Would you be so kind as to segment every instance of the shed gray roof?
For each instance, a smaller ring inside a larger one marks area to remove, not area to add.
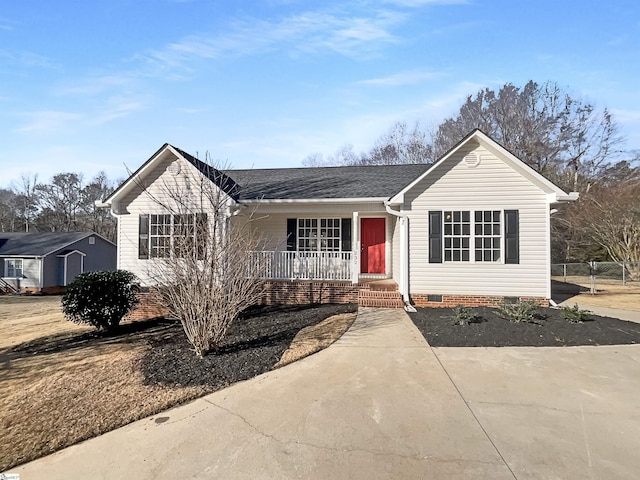
[[[0,256],[42,256],[50,254],[86,237],[94,234],[90,232],[56,232],[34,233],[12,233],[0,232]]]
[[[238,200],[275,199],[291,200],[351,198],[389,198],[396,194],[426,171],[430,165],[426,164],[407,164],[401,165],[355,166],[299,168],[232,170],[225,170],[224,173],[234,180],[239,187]]]

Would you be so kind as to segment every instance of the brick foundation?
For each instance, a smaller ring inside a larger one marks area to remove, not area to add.
[[[403,308],[404,303],[399,292],[391,287],[381,287],[374,284],[354,284],[347,282],[306,281],[267,281],[264,285],[264,290],[260,304],[265,305],[276,305],[280,304],[297,305],[316,303],[322,304],[333,303],[355,303],[363,307],[394,308]],[[506,297],[496,296],[456,295],[442,295],[442,302],[428,301],[428,294],[412,294],[411,299],[413,304],[417,307],[453,307],[461,305],[472,307],[477,306],[497,307]],[[130,314],[126,316],[124,320],[141,320],[168,316],[169,312],[168,308],[164,306],[159,295],[153,291],[144,291],[139,294],[139,304]],[[537,297],[519,297],[518,300],[534,300],[544,307],[549,307],[549,299]]]
[[[143,291],[138,294],[139,303],[129,314],[124,317],[123,321],[140,320],[144,320],[154,318],[165,317],[169,315],[169,310],[163,303],[158,293],[154,291]]]
[[[462,305],[470,307],[483,306],[496,307],[506,298],[501,296],[486,296],[464,295],[450,295],[442,294],[442,302],[428,301],[428,294],[411,294],[412,303],[417,307],[454,307],[458,305]],[[528,300],[532,300],[538,302],[543,307],[549,307],[549,299],[538,297],[518,297],[519,301]]]
[[[348,282],[312,281],[265,281],[264,288],[261,304],[266,305],[289,304],[332,303],[356,303],[358,299],[359,286]]]

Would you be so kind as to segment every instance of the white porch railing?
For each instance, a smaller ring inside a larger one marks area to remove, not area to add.
[[[340,280],[347,281],[352,279],[351,252],[309,252],[287,251],[252,251],[253,263],[261,278],[285,280]]]

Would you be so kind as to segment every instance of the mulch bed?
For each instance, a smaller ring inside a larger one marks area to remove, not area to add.
[[[176,320],[160,319],[123,324],[115,334],[67,332],[46,336],[5,349],[0,349],[0,382],[6,394],[0,401],[0,431],[11,441],[0,442],[0,472],[78,442],[223,388],[235,382],[248,379],[272,369],[300,330],[315,325],[332,316],[357,311],[357,304],[323,305],[258,307],[248,310],[232,325],[219,350],[199,359],[187,341],[180,323]],[[31,368],[28,384],[20,373],[20,369]],[[47,367],[46,373],[38,374],[40,362]]]
[[[539,308],[541,318],[538,323],[512,323],[496,314],[496,309],[485,307],[477,307],[470,309],[478,316],[479,322],[466,325],[455,325],[453,308],[419,308],[417,312],[409,315],[431,347],[485,347],[530,346],[552,347],[563,346],[601,345],[635,344],[640,342],[640,324],[607,317],[589,315],[589,321],[573,324],[563,318],[559,309]]]
[[[255,307],[247,311],[233,324],[218,351],[201,358],[196,357],[179,323],[174,328],[147,340],[151,347],[142,360],[142,369],[146,383],[151,384],[162,384],[174,386],[189,386],[204,385],[218,389],[239,381],[251,378],[273,368],[298,332],[304,328],[316,324],[330,316],[357,311],[357,304],[328,304],[324,305],[300,306]]]

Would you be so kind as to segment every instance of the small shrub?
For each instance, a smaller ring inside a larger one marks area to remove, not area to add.
[[[462,305],[458,305],[453,308],[454,320],[454,325],[462,325],[460,326],[468,325],[471,323],[479,322],[479,317],[475,314],[471,308]]]
[[[580,309],[576,303],[573,307],[563,306],[561,308],[561,314],[563,318],[571,323],[580,323],[591,320],[590,316],[592,312],[585,310]]]
[[[112,331],[116,329],[122,319],[138,302],[137,295],[140,289],[139,285],[135,282],[136,278],[133,273],[123,270],[114,271],[90,272],[78,275],[71,284],[67,286],[66,291],[61,300],[63,312],[66,318],[75,323],[91,325],[101,331]]]
[[[540,324],[540,322],[544,317],[539,310],[539,305],[536,301],[530,300],[522,300],[515,303],[508,303],[503,300],[497,308],[497,315],[513,323],[517,323],[524,322]]]

